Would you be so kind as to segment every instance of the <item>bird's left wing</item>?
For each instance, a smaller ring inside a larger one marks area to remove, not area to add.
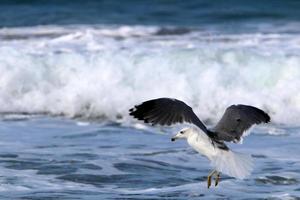
[[[146,101],[139,105],[137,105],[133,108],[129,110],[130,115],[139,120],[143,120],[145,123],[149,123],[153,125],[159,124],[162,125],[169,125],[177,123],[181,123],[186,122],[195,124],[197,126],[207,134],[207,129],[205,126],[195,114],[192,109],[192,108],[180,100],[168,98],[159,98],[147,101]]]
[[[215,134],[218,140],[228,141],[232,141],[236,142],[240,140],[246,130],[248,130],[251,126],[255,124],[266,123],[270,122],[270,117],[268,114],[261,110],[255,107],[246,105],[230,105],[232,106],[228,107],[220,120],[217,124],[212,130]]]

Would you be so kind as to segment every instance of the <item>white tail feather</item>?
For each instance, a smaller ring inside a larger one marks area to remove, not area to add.
[[[215,156],[211,159],[212,163],[212,164],[216,169],[216,170],[225,174],[239,179],[243,179],[251,174],[251,173],[253,169],[253,163],[251,155],[235,152],[229,150],[229,151],[220,150],[220,152]]]

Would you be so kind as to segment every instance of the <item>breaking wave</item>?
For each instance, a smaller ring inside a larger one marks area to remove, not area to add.
[[[151,98],[164,97],[171,97],[183,100],[190,104],[201,118],[215,121],[220,117],[227,106],[238,103],[255,105],[269,112],[275,123],[284,123],[289,124],[298,123],[300,119],[300,57],[299,53],[300,35],[296,34],[273,33],[263,34],[256,33],[248,34],[222,34],[206,31],[170,28],[134,26],[108,27],[58,26],[0,29],[0,112],[4,114],[15,113],[62,115],[69,117],[98,118],[104,117],[110,120],[130,120],[127,114],[128,109],[137,103]]]

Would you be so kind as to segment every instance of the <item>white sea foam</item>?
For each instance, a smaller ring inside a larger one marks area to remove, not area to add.
[[[291,124],[299,122],[300,110],[300,46],[300,35],[294,34],[272,33],[268,34],[252,33],[254,34],[224,35],[200,31],[192,31],[184,35],[157,35],[159,27],[126,26],[120,27],[96,27],[72,26],[68,27],[44,27],[0,29],[0,113],[47,113],[55,115],[60,114],[70,117],[96,118],[105,117],[111,120],[117,120],[121,115],[125,121],[130,119],[127,115],[128,109],[135,104],[147,99],[161,97],[170,97],[182,99],[192,106],[197,114],[204,119],[211,119],[215,121],[220,117],[227,106],[238,103],[249,104],[259,107],[269,112],[274,122]]]

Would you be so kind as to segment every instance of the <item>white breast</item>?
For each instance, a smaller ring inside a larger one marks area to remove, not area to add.
[[[187,139],[188,144],[194,149],[201,154],[205,156],[209,159],[212,160],[213,157],[218,153],[219,149],[213,146],[211,139],[204,133],[202,131],[194,130],[193,131],[193,132]]]
[[[252,159],[250,155],[234,152],[230,150],[226,151],[213,146],[211,139],[204,133],[195,129],[192,131],[187,139],[189,145],[198,152],[208,158],[217,171],[221,172],[230,176],[242,179],[250,175],[253,168],[253,164]]]

